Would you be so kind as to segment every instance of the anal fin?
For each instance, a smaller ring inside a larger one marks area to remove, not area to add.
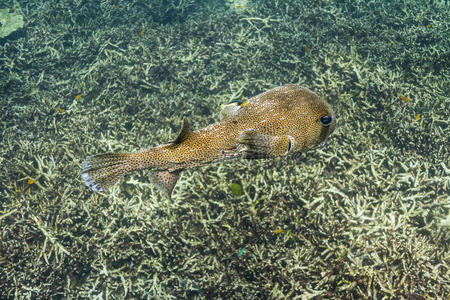
[[[171,195],[174,187],[177,181],[182,170],[178,170],[171,172],[170,172],[166,170],[162,170],[164,171],[159,171],[153,172],[150,174],[150,178],[153,184],[159,189],[170,199],[171,199]]]

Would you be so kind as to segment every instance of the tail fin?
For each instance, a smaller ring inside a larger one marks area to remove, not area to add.
[[[112,153],[108,154],[103,154],[91,156],[88,156],[83,163],[82,168],[82,177],[86,185],[94,191],[99,192],[115,183],[120,178],[133,170],[130,164],[130,154],[122,153]]]

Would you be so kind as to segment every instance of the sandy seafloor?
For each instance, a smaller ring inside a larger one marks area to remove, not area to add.
[[[449,4],[443,1],[186,1],[5,1],[0,6],[23,15],[25,26],[0,40],[0,299],[408,299],[446,299],[450,293],[449,140],[449,60]],[[136,151],[174,139],[185,116],[196,129],[220,119],[220,106],[233,100],[243,100],[280,84],[295,83],[311,88],[334,106],[338,126],[324,147],[290,159],[227,161],[185,171],[175,189],[172,204],[150,184],[147,172],[138,172],[123,179],[108,192],[97,194],[86,188],[80,177],[82,162],[87,155],[112,151]],[[228,186],[235,182],[243,187],[243,195],[235,196]]]

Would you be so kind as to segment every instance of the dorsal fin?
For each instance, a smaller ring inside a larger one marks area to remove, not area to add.
[[[183,123],[183,125],[177,137],[172,143],[175,144],[179,144],[183,142],[188,136],[190,132],[191,132],[189,123],[187,118],[184,118]]]

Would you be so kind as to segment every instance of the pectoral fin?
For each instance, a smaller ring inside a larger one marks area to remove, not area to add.
[[[292,138],[288,135],[281,135],[275,136],[263,134],[257,132],[253,130],[248,130],[238,136],[238,142],[246,146],[243,151],[244,153],[244,158],[254,159],[255,158],[263,158],[277,156],[283,156],[289,153],[292,147]]]
[[[153,184],[159,189],[170,199],[171,199],[171,195],[174,187],[178,179],[181,172],[181,170],[177,170],[172,172],[166,171],[161,171],[153,172],[150,174],[150,178]]]

